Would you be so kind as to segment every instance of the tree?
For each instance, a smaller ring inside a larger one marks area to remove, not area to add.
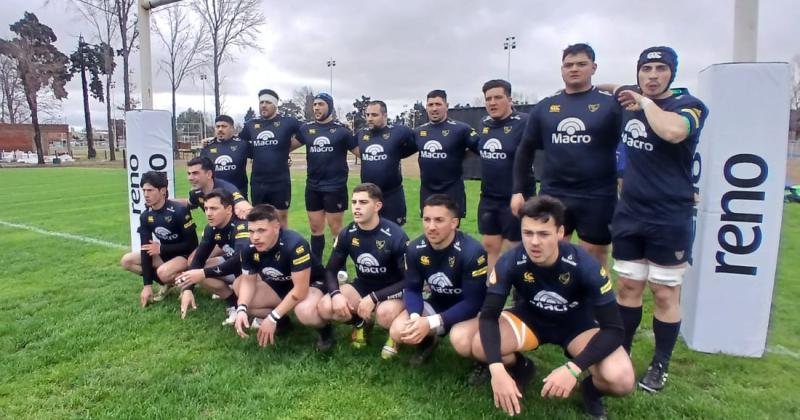
[[[284,101],[278,106],[278,110],[281,114],[289,116],[302,120],[305,116],[303,107],[294,102],[293,98],[292,100]]]
[[[4,55],[0,55],[0,122],[7,122],[11,124],[18,124],[29,120],[30,116],[30,110],[28,109],[25,94],[23,90],[22,85],[14,60]]]
[[[255,118],[256,116],[255,112],[252,107],[249,107],[247,111],[244,116],[244,121],[245,123],[250,120]]]
[[[315,94],[311,88],[307,86],[303,86],[293,92],[293,97],[292,101],[303,109],[302,118],[307,121],[313,121],[313,102]]]
[[[177,116],[176,121],[179,135],[188,135],[195,134],[200,132],[204,122],[202,111],[190,108],[184,111],[183,111]],[[192,131],[192,127],[197,127],[197,132]]]
[[[191,20],[186,14],[186,8],[176,5],[168,8],[159,15],[163,17],[156,26],[156,33],[167,51],[167,56],[159,62],[161,69],[166,72],[170,81],[172,105],[173,151],[177,154],[176,98],[176,93],[185,77],[199,69],[204,63],[200,60],[202,51],[208,46],[208,38],[201,28],[191,25]]]
[[[354,132],[366,126],[366,108],[371,99],[372,98],[362,95],[360,99],[356,99],[353,104],[354,110],[348,113],[346,117],[352,124],[352,128]]]
[[[212,63],[215,106],[215,115],[221,115],[220,90],[220,69],[223,64],[231,59],[231,48],[237,48],[241,49],[250,48],[260,50],[256,37],[265,20],[260,10],[261,2],[257,0],[197,0],[192,4],[204,21],[212,46]]]
[[[114,43],[117,35],[116,30],[115,0],[73,0],[73,4],[84,18],[92,25],[95,30],[95,35],[100,42],[109,46]],[[112,92],[110,92],[115,65],[114,60],[114,51],[108,46],[108,50],[103,53],[104,60],[103,64],[105,71],[105,96],[110,97]],[[111,109],[111,101],[106,101],[106,118],[108,130],[108,134],[109,160],[114,161],[115,159],[116,140],[112,129],[113,125]]]
[[[414,105],[408,115],[409,121],[409,126],[413,128],[418,126],[427,122],[427,113],[425,107],[422,103],[418,101]]]
[[[116,53],[122,58],[123,64],[124,100],[124,111],[132,110],[136,102],[131,99],[131,90],[129,60],[130,53],[139,34],[137,27],[138,16],[132,14],[134,10],[137,10],[138,0],[114,0],[114,4],[113,11],[117,25],[118,23],[121,47]]]
[[[80,74],[81,78],[85,122],[88,151],[88,158],[93,160],[96,156],[96,151],[94,147],[93,133],[89,103],[89,97],[90,95],[102,103],[104,100],[103,85],[100,76],[104,69],[104,51],[109,47],[105,43],[103,47],[86,43],[81,35],[79,38],[78,49],[70,55],[71,66],[69,71],[73,74]],[[91,79],[91,83],[87,78],[87,71]]]
[[[10,30],[18,36],[9,41],[0,38],[0,55],[4,55],[14,60],[18,74],[21,80],[34,128],[34,141],[37,151],[39,164],[44,164],[44,157],[41,140],[41,129],[39,125],[37,102],[37,93],[48,84],[57,99],[62,99],[67,97],[65,86],[72,76],[68,71],[69,58],[58,50],[53,44],[57,39],[52,29],[48,26],[40,23],[35,14],[25,11],[24,17],[10,26]]]

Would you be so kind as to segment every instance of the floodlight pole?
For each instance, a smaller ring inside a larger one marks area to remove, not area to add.
[[[734,35],[733,56],[734,62],[751,62],[756,61],[757,57],[758,25],[758,16],[759,0],[736,0],[734,14]]]
[[[152,74],[151,44],[150,37],[150,11],[154,8],[176,2],[181,0],[138,0],[138,24],[140,51],[141,93],[142,109],[153,109]]]
[[[516,36],[509,36],[505,38],[504,46],[504,50],[507,50],[507,80],[510,84],[511,54],[512,50],[516,48]]]

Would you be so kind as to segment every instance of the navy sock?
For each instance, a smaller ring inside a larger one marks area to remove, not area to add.
[[[311,252],[317,259],[321,264],[322,262],[323,254],[325,246],[325,238],[324,234],[322,235],[311,235],[311,239],[310,244],[311,248]]]
[[[235,307],[237,304],[237,296],[233,292],[229,297],[225,299],[226,306],[229,307]]]
[[[653,331],[655,338],[655,349],[653,358],[653,362],[661,363],[667,369],[675,345],[679,334],[681,321],[670,323],[661,321],[654,317],[653,318]]]
[[[618,306],[625,330],[625,335],[623,343],[623,346],[627,353],[631,353],[632,342],[636,331],[641,321],[642,315],[642,306],[636,307],[629,307],[618,304]]]

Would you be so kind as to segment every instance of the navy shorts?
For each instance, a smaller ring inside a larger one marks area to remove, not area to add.
[[[612,255],[615,260],[632,261],[645,259],[657,265],[668,266],[680,265],[690,260],[693,238],[692,223],[691,218],[682,224],[659,224],[640,220],[624,212],[618,211],[614,216],[612,227],[613,236]]]
[[[344,187],[336,191],[318,191],[310,190],[306,186],[305,195],[305,205],[307,211],[320,211],[324,210],[327,213],[341,213],[348,209],[349,198],[347,188]]]
[[[269,183],[251,182],[252,204],[269,204],[280,210],[288,210],[291,203],[291,182],[281,183]]]
[[[580,310],[568,315],[561,317],[556,321],[542,317],[530,308],[530,304],[526,302],[522,302],[507,310],[517,317],[530,329],[534,332],[540,344],[548,343],[558,345],[565,349],[573,339],[582,333],[590,329],[599,327],[591,311],[587,309]]]
[[[285,298],[292,289],[294,284],[292,281],[264,281],[281,299]],[[309,286],[321,290],[324,295],[326,293],[324,285],[321,281],[312,281]]]
[[[383,202],[382,207],[379,213],[381,217],[391,221],[401,226],[405,224],[407,212],[404,190],[401,186],[391,191],[383,193]]]
[[[509,203],[511,199],[500,199],[481,196],[478,208],[478,212],[477,216],[479,233],[483,235],[501,235],[504,239],[515,242],[521,241],[521,233],[520,220],[512,213]]]
[[[466,206],[465,189],[463,181],[454,184],[445,190],[437,191],[431,190],[424,185],[420,185],[420,200],[419,204],[420,208],[420,215],[422,215],[422,211],[424,207],[424,202],[430,195],[437,194],[444,194],[449,196],[454,199],[459,208],[460,212],[459,217],[463,219],[466,215]]]
[[[362,298],[368,295],[373,292],[380,290],[390,285],[382,281],[367,281],[357,278],[351,283],[349,283],[359,294]]]
[[[575,231],[579,238],[588,243],[596,245],[607,245],[611,243],[612,236],[610,228],[617,201],[615,197],[603,198],[581,198],[565,196],[551,195],[561,201],[566,206],[565,219],[565,233],[568,238]],[[550,195],[542,191],[541,195]]]

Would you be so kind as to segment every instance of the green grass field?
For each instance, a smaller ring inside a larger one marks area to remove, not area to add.
[[[129,239],[125,172],[121,169],[55,168],[0,170],[0,263],[0,418],[262,418],[272,419],[365,418],[426,418],[447,419],[504,418],[492,403],[490,386],[469,387],[464,380],[472,362],[459,358],[445,342],[426,366],[414,369],[407,364],[410,348],[388,363],[378,357],[386,332],[375,328],[368,349],[351,350],[347,326],[337,328],[338,346],[330,356],[317,355],[313,349],[314,332],[298,327],[273,348],[259,349],[253,336],[245,341],[221,326],[223,303],[198,295],[198,309],[181,322],[176,298],[143,309],[138,306],[141,279],[120,269],[119,260]],[[762,360],[694,353],[681,342],[676,349],[667,390],[658,396],[637,392],[628,398],[606,402],[612,417],[628,419],[723,418],[729,419],[800,418],[800,368],[800,316],[795,309],[800,297],[800,261],[795,259],[800,251],[800,205],[786,205],[768,354]],[[524,401],[523,418],[582,418],[578,393],[567,401],[543,401],[537,396],[540,386],[535,385]],[[634,364],[641,375],[653,349],[648,313],[634,345]],[[532,354],[540,369],[536,382],[565,360],[559,348],[546,345]],[[296,177],[290,226],[308,236],[302,197],[302,177]],[[467,232],[476,236],[475,215],[479,184],[468,182],[469,217],[461,224]],[[9,222],[102,240],[113,244],[93,244],[10,226]],[[418,179],[406,181],[409,216],[416,214]],[[407,229],[411,238],[421,233],[419,220],[411,216]],[[184,197],[188,184],[181,178],[176,190]],[[205,225],[202,212],[194,212],[199,225]]]

